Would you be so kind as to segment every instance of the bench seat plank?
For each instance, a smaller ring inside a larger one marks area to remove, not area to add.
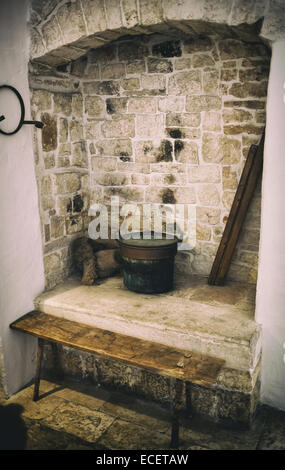
[[[25,315],[11,324],[10,328],[30,334],[44,340],[55,342],[110,359],[122,361],[127,364],[147,369],[162,375],[208,387],[212,386],[215,382],[219,372],[225,361],[220,359],[190,351],[178,349],[157,343],[101,329],[73,321],[40,312],[35,310]]]

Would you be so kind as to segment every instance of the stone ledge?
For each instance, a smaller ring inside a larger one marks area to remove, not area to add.
[[[77,279],[70,279],[49,292],[44,293],[35,300],[35,307],[43,312],[127,335],[134,336],[171,346],[193,350],[226,360],[226,367],[252,376],[260,358],[261,343],[260,338],[260,326],[254,322],[254,301],[255,291],[254,287],[233,283],[222,288],[206,285],[206,278],[196,277],[186,279],[176,275],[175,290],[166,294],[154,295],[137,294],[125,288],[121,277],[110,278],[95,286],[83,286]]]

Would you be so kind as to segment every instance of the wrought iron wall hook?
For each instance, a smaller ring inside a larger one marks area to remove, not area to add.
[[[19,92],[13,87],[9,85],[2,85],[1,87],[0,85],[0,90],[4,88],[8,89],[14,92],[18,99],[20,104],[21,112],[20,120],[18,126],[14,130],[10,132],[4,131],[0,129],[0,133],[6,135],[12,135],[18,132],[21,128],[23,124],[32,124],[36,126],[37,128],[41,128],[43,127],[43,123],[39,121],[26,121],[24,120],[25,114],[25,108],[23,100]],[[0,117],[0,121],[4,120],[6,116],[2,115]]]

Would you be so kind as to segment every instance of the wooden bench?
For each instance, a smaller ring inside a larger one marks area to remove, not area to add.
[[[179,448],[179,408],[184,382],[210,387],[214,384],[219,372],[225,361],[212,357],[199,354],[195,352],[183,350],[101,329],[40,312],[41,311],[32,311],[14,322],[9,326],[13,329],[38,337],[38,347],[33,400],[37,401],[39,397],[40,375],[43,352],[43,346],[45,341],[57,343],[91,353],[101,357],[123,362],[123,363],[147,370],[172,379],[173,392],[172,397],[172,421],[171,448]]]

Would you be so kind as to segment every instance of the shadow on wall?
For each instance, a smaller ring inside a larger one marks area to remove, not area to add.
[[[0,450],[22,450],[26,448],[27,436],[27,431],[26,426],[21,416],[23,410],[22,406],[15,404],[11,404],[4,406],[0,406]]]

